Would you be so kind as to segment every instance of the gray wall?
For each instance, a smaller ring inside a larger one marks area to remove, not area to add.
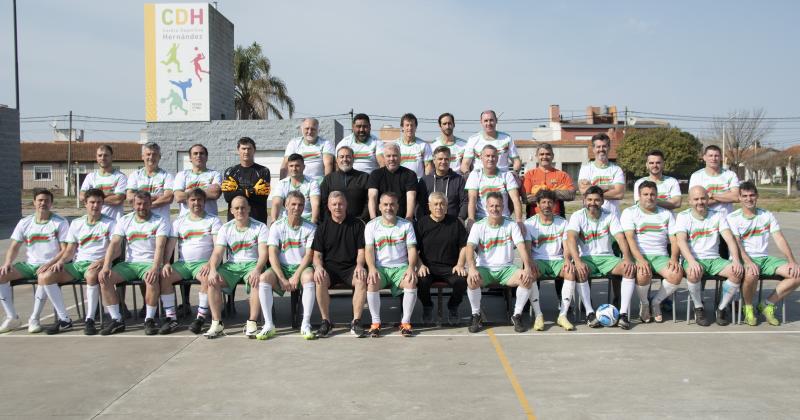
[[[227,119],[235,119],[234,96],[233,53],[234,49],[234,25],[211,6],[209,10],[209,77],[211,84],[209,89],[210,105],[210,120]]]
[[[0,194],[0,236],[8,237],[21,216],[21,189],[22,185],[20,171],[20,126],[18,110],[11,108],[0,108],[0,178],[2,182],[0,186],[3,190],[3,194]]]

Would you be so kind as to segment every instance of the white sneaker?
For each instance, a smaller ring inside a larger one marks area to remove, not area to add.
[[[312,332],[311,327],[310,325],[303,325],[301,328],[300,333],[303,338],[307,340],[313,340],[317,338],[317,335]]]
[[[258,331],[258,328],[256,323],[257,322],[248,320],[246,323],[244,330],[244,334],[247,338],[251,339],[256,338],[256,335]]]
[[[0,333],[5,333],[10,332],[20,327],[21,323],[19,317],[15,318],[6,318],[0,326]]]
[[[38,319],[30,319],[28,323],[28,332],[32,334],[41,333],[42,329],[40,322]]]
[[[212,321],[211,325],[207,331],[203,335],[207,338],[211,339],[219,337],[224,336],[224,325],[220,322]]]

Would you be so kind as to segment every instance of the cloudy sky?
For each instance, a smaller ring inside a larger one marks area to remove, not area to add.
[[[446,110],[455,114],[461,135],[477,131],[476,120],[481,110],[491,107],[501,114],[500,128],[518,138],[530,138],[533,122],[503,123],[502,119],[545,118],[548,104],[560,104],[564,116],[583,114],[587,105],[616,105],[634,112],[704,116],[723,115],[735,109],[765,108],[769,117],[800,117],[799,56],[798,3],[793,1],[749,2],[705,2],[573,1],[543,2],[412,1],[398,2],[336,1],[265,2],[220,0],[217,8],[235,24],[235,44],[260,43],[273,65],[274,74],[285,81],[297,106],[297,116],[343,114],[350,110],[394,117],[410,111],[422,118],[434,118]],[[142,120],[144,116],[143,3],[135,0],[96,0],[68,1],[18,0],[21,106],[23,117],[60,115],[72,110],[77,114]],[[14,105],[12,1],[0,0],[0,104]],[[88,139],[136,138],[141,124],[105,125],[83,123]],[[768,140],[780,148],[800,142],[800,119],[779,122]],[[47,122],[23,123],[23,139],[50,137]],[[708,122],[673,120],[673,124],[702,135]],[[434,137],[435,124],[422,124],[420,136]],[[391,118],[373,125],[398,122]]]

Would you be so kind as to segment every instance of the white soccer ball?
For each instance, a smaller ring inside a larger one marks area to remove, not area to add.
[[[609,304],[601,304],[597,309],[595,314],[598,321],[605,327],[610,327],[615,326],[619,318],[619,313],[618,309],[614,306]]]

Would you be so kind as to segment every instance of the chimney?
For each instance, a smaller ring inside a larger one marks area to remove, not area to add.
[[[561,118],[560,113],[560,106],[556,104],[554,104],[549,106],[549,121],[552,122],[560,122]]]
[[[590,106],[589,105],[586,109],[586,123],[592,125],[590,124],[594,124],[594,107]]]

